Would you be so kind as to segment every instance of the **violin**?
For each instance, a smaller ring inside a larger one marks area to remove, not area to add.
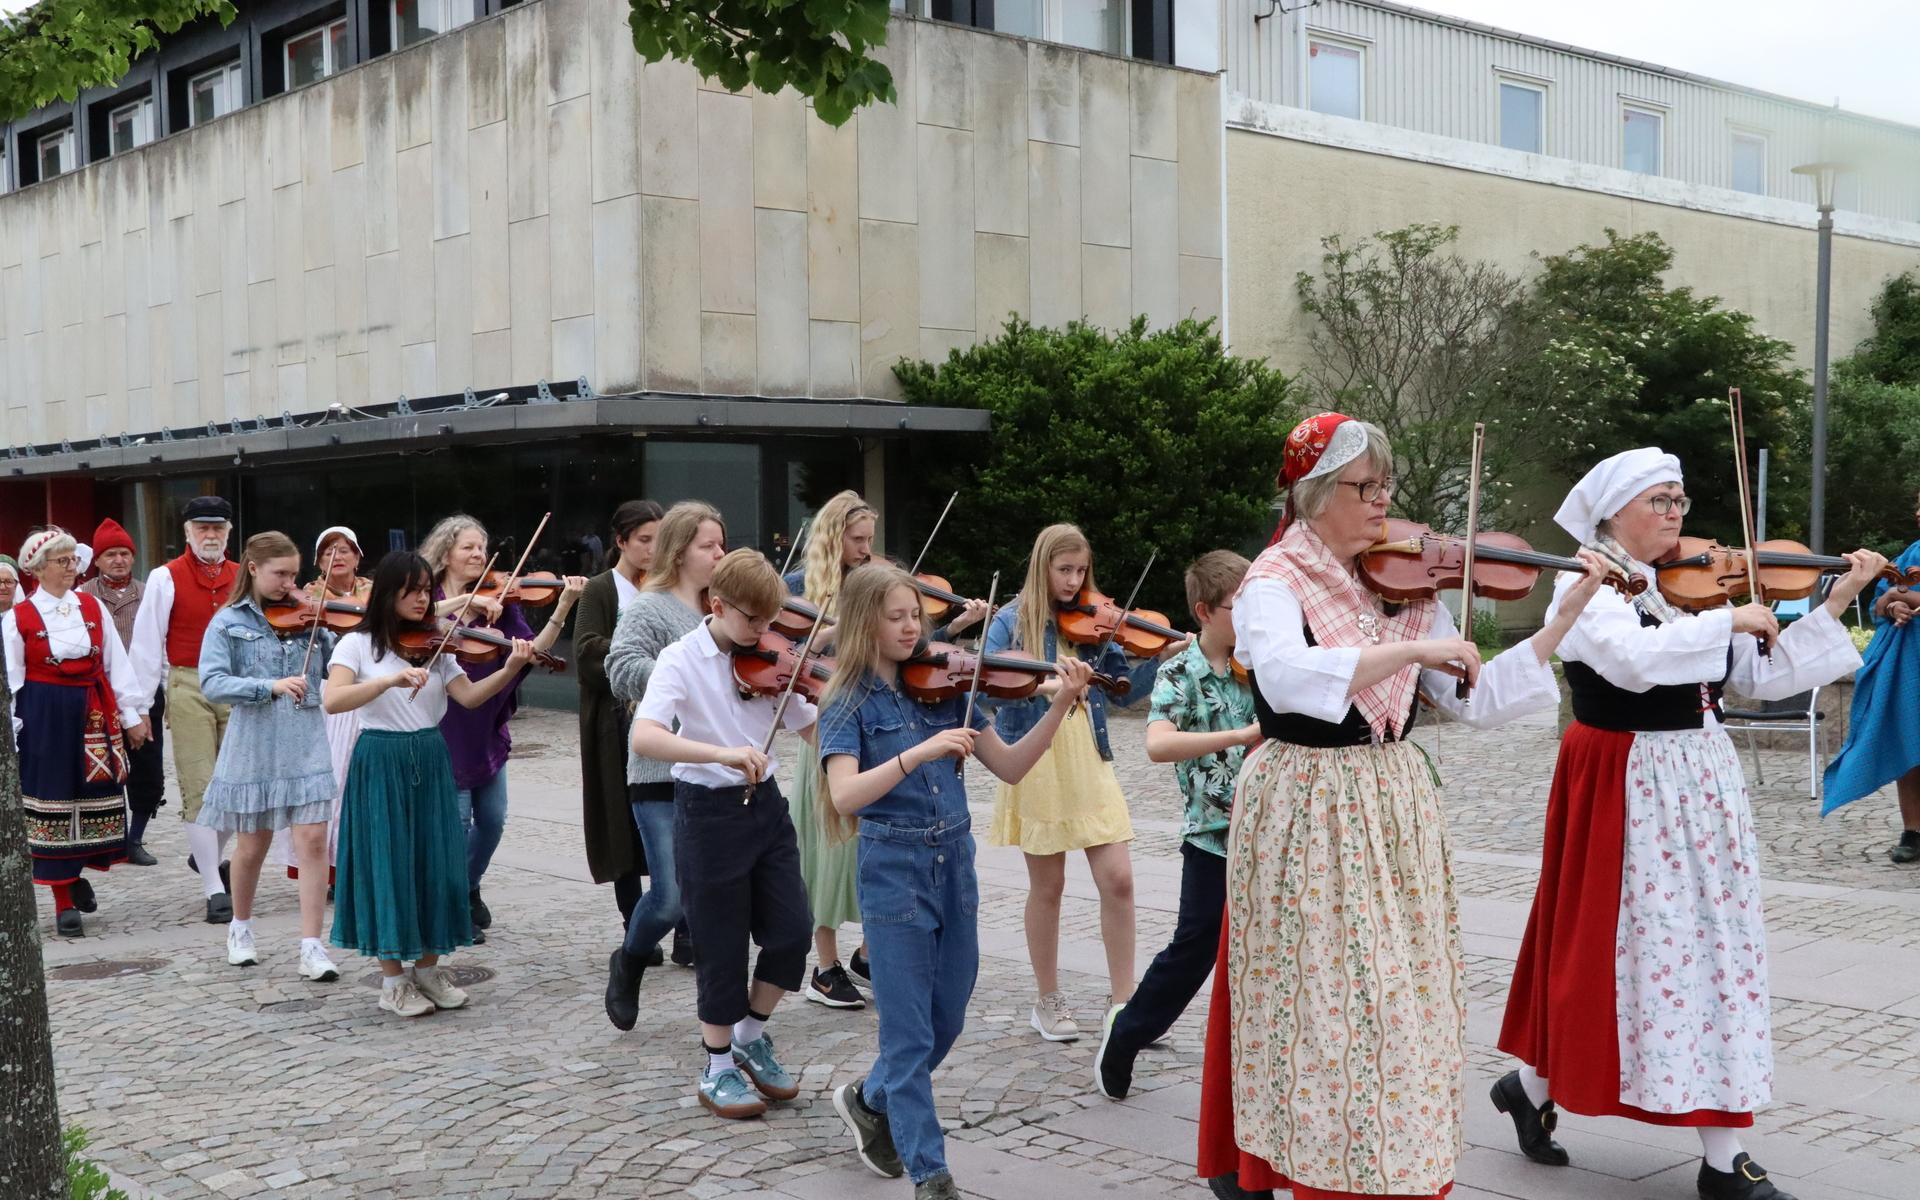
[[[453,627],[455,632],[445,651],[465,663],[488,662],[507,654],[512,650],[513,638],[489,628],[462,625]],[[447,633],[448,623],[441,622],[436,625],[421,625],[403,629],[394,636],[395,653],[419,666],[428,660]],[[532,661],[553,673],[564,673],[567,665],[564,659],[536,648]]]
[[[1008,652],[975,655],[949,643],[933,642],[923,644],[912,657],[901,664],[901,686],[912,699],[929,702],[953,698],[970,692],[978,665],[978,690],[991,698],[1022,699],[1032,695],[1044,680],[1058,674],[1056,665],[1027,654]],[[1131,687],[1127,679],[1096,673],[1092,682],[1116,697],[1124,696]]]
[[[735,681],[744,697],[757,696],[777,697],[785,693],[791,680],[793,688],[803,699],[817,703],[834,669],[833,659],[819,655],[808,655],[803,672],[799,671],[801,643],[770,629],[752,647],[735,647],[731,655]]]
[[[539,608],[554,604],[566,585],[566,580],[545,572],[517,577],[503,594],[502,589],[509,580],[500,572],[488,572],[472,590],[477,595],[494,599],[502,603],[516,603],[526,607]]]
[[[1706,538],[1682,536],[1671,556],[1653,565],[1661,594],[1676,606],[1691,612],[1710,610],[1750,596],[1748,552],[1730,548]],[[1784,538],[1758,542],[1752,559],[1763,596],[1770,600],[1805,598],[1813,593],[1823,575],[1850,571],[1853,565],[1847,558],[1813,554],[1807,546]],[[1888,563],[1879,576],[1898,587],[1920,584],[1920,566],[1904,571]]]
[[[790,595],[782,603],[780,611],[776,613],[769,627],[771,631],[791,640],[797,641],[806,638],[821,617],[819,607],[801,597]]]
[[[1060,636],[1072,643],[1082,645],[1099,645],[1111,640],[1117,643],[1127,655],[1137,658],[1154,657],[1169,644],[1188,636],[1170,627],[1165,614],[1145,609],[1127,610],[1115,603],[1112,598],[1084,586],[1074,601],[1054,603]]]
[[[273,631],[284,639],[312,632],[317,619],[320,627],[339,633],[349,632],[359,627],[367,615],[363,604],[329,598],[319,610],[312,599],[293,594],[282,600],[262,604],[262,611]]]
[[[933,574],[914,574],[914,585],[920,594],[923,613],[930,622],[940,622],[956,608],[964,608],[969,600],[953,592],[947,579]]]
[[[1358,577],[1369,589],[1392,604],[1431,598],[1441,591],[1459,588],[1463,582],[1465,538],[1435,533],[1429,526],[1406,520],[1387,519],[1381,540],[1358,556]],[[1515,534],[1482,532],[1475,534],[1474,595],[1499,600],[1518,600],[1528,595],[1545,569],[1585,575],[1587,567],[1582,560],[1537,552]],[[1639,595],[1648,588],[1645,578],[1611,570],[1606,583],[1625,596]]]

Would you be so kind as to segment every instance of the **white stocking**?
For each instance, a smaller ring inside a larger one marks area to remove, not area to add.
[[[217,830],[190,821],[185,827],[186,839],[202,880],[205,895],[210,897],[225,891],[219,872],[225,838]]]
[[[1698,1131],[1703,1147],[1703,1155],[1708,1166],[1717,1171],[1727,1173],[1732,1171],[1734,1159],[1742,1150],[1736,1131],[1730,1128],[1716,1127],[1700,1127]]]

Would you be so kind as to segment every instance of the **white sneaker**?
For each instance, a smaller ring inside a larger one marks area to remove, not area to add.
[[[330,982],[339,979],[339,971],[323,948],[302,946],[300,970],[303,977],[312,982]]]
[[[233,966],[250,966],[258,964],[259,960],[251,930],[230,924],[227,941],[227,961]]]
[[[397,985],[388,987],[383,984],[379,1007],[403,1017],[420,1017],[433,1013],[436,1008],[433,1002],[422,995],[411,978],[402,977]]]
[[[419,993],[439,1009],[456,1009],[465,1006],[469,999],[468,993],[453,984],[446,977],[442,969],[436,965],[430,968],[414,967],[413,981]]]
[[[1067,999],[1063,992],[1055,991],[1041,996],[1031,1011],[1030,1024],[1046,1041],[1063,1042],[1077,1040],[1080,1035],[1080,1030],[1072,1015]]]

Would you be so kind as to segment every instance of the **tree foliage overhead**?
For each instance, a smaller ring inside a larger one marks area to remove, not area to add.
[[[903,362],[894,368],[909,403],[988,410],[993,416],[989,434],[912,444],[908,468],[921,509],[915,526],[926,530],[951,491],[961,495],[924,566],[948,578],[962,594],[984,598],[991,572],[1001,572],[1001,601],[1019,589],[1034,536],[1046,524],[1072,521],[1085,531],[1094,549],[1096,580],[1121,601],[1153,549],[1159,555],[1137,603],[1160,609],[1185,628],[1184,567],[1202,552],[1218,548],[1249,550],[1264,544],[1274,522],[1274,485],[1285,437],[1301,413],[1289,381],[1263,364],[1226,355],[1212,323],[1186,320],[1169,329],[1148,332],[1144,316],[1116,335],[1076,322],[1063,329],[1040,328],[1013,318],[998,337],[950,354],[944,363]]]
[[[0,120],[11,120],[57,100],[73,101],[84,87],[112,85],[125,75],[135,57],[156,47],[161,34],[172,34],[191,21],[205,17],[217,18],[224,27],[238,15],[233,0],[41,0],[32,7],[12,15],[0,15]]]
[[[1795,452],[1810,393],[1802,372],[1791,365],[1792,346],[1755,329],[1751,315],[1722,307],[1720,297],[1696,295],[1689,287],[1669,287],[1663,278],[1674,262],[1673,250],[1654,232],[1625,237],[1608,228],[1604,245],[1581,245],[1569,253],[1546,257],[1524,316],[1546,338],[1545,351],[1512,382],[1518,395],[1551,395],[1554,419],[1539,430],[1550,468],[1562,482],[1577,479],[1599,459],[1631,447],[1656,445],[1680,457],[1694,504],[1687,532],[1729,540],[1739,537],[1738,493],[1733,484],[1733,442],[1726,401],[1729,387],[1741,388],[1751,470],[1758,448],[1771,447],[1767,529],[1772,536],[1801,536],[1805,526],[1807,483],[1804,455]]]
[[[737,93],[749,84],[770,95],[790,86],[813,101],[816,114],[830,125],[842,125],[858,108],[875,101],[894,102],[895,90],[890,70],[869,55],[870,48],[886,43],[890,0],[631,0],[630,24],[635,50],[649,63],[669,56],[692,64],[702,75]]]
[[[1912,540],[1919,485],[1911,466],[1920,459],[1920,280],[1910,271],[1888,280],[1871,308],[1875,328],[1853,355],[1834,364],[1828,396],[1829,421],[1827,510],[1828,550],[1844,550],[1865,546],[1895,555]],[[1801,436],[1810,443],[1810,421]]]
[[[1527,293],[1525,281],[1485,262],[1468,262],[1446,249],[1457,239],[1458,227],[1419,223],[1351,241],[1338,234],[1324,237],[1320,276],[1299,273],[1295,286],[1303,309],[1318,320],[1310,338],[1311,359],[1301,376],[1318,406],[1378,424],[1396,451],[1394,510],[1407,518],[1450,530],[1457,529],[1465,511],[1473,425],[1482,421],[1489,426],[1483,470],[1483,512],[1488,520],[1512,496],[1515,480],[1540,458],[1541,447],[1528,428],[1549,413],[1542,394],[1523,396],[1512,380],[1513,372],[1542,351],[1542,338],[1522,316]]]

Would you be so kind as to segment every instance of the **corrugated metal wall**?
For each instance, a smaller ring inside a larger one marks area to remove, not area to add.
[[[1505,71],[1546,82],[1546,154],[1609,167],[1622,167],[1622,102],[1643,100],[1665,108],[1662,176],[1708,186],[1732,187],[1732,139],[1736,130],[1766,136],[1766,195],[1812,203],[1812,182],[1790,172],[1798,164],[1834,157],[1858,166],[1839,184],[1837,206],[1895,220],[1920,220],[1920,130],[1603,60],[1357,0],[1326,0],[1303,13],[1254,18],[1274,8],[1272,0],[1224,0],[1227,85],[1230,90],[1276,104],[1298,104],[1294,72],[1294,34],[1303,16],[1309,33],[1343,34],[1364,46],[1364,118],[1405,129],[1498,145],[1499,80]]]

